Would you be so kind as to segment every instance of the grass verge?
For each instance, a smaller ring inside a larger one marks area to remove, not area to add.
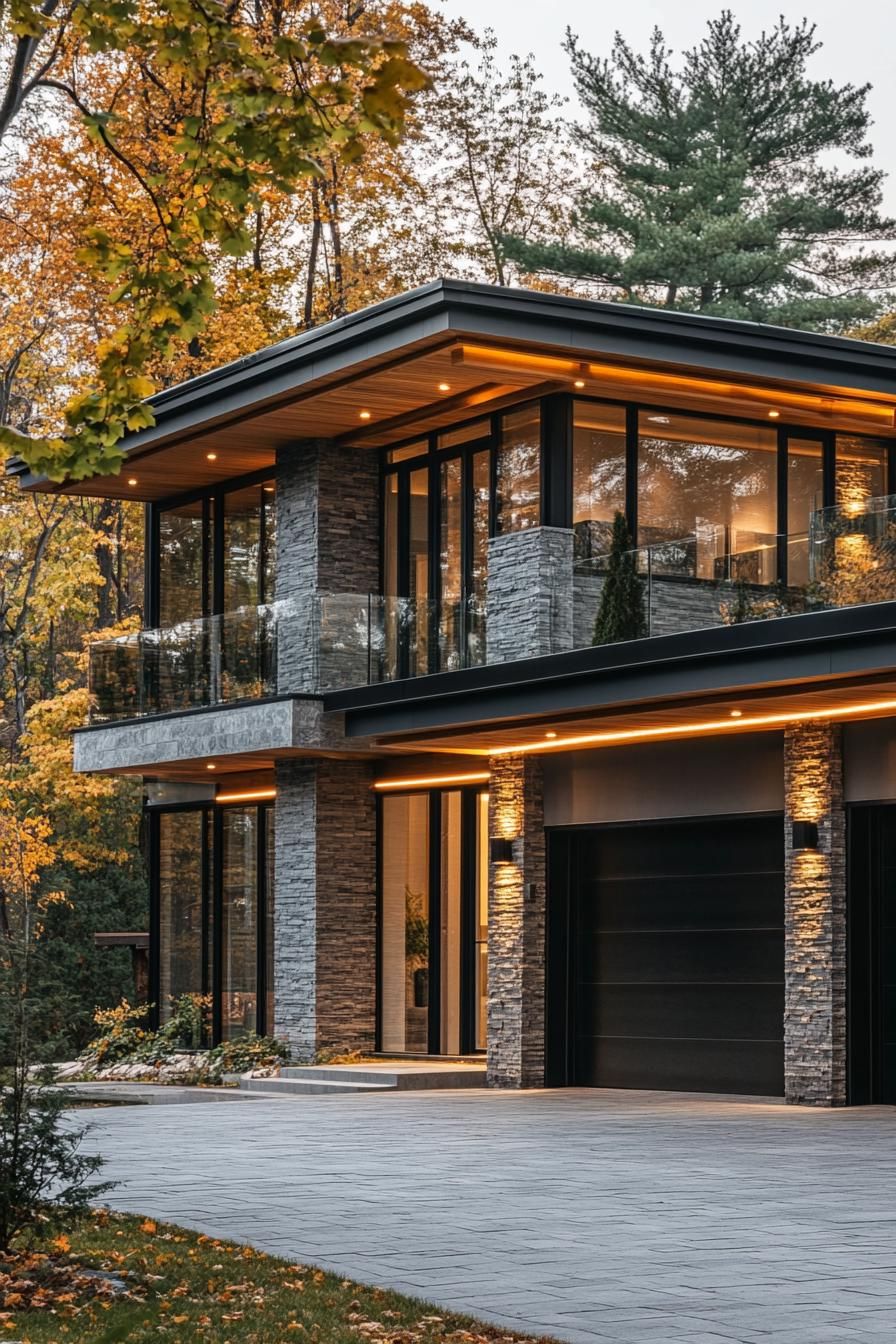
[[[463,1344],[533,1343],[533,1338],[483,1324],[388,1290],[365,1287],[311,1267],[288,1262],[244,1246],[219,1240],[148,1219],[98,1211],[69,1236],[57,1238],[31,1254],[0,1261],[0,1344],[111,1344],[115,1341],[137,1344],[162,1338],[174,1341],[213,1341],[217,1344],[277,1344],[304,1340],[324,1344]]]

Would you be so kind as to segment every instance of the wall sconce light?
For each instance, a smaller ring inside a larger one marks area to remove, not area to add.
[[[514,862],[513,847],[513,840],[505,837],[492,837],[489,841],[489,858],[491,863],[510,863]]]
[[[808,820],[794,820],[792,827],[792,847],[794,851],[818,850],[819,841],[818,826],[816,822]]]

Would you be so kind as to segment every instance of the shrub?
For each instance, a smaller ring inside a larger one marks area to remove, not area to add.
[[[98,1065],[106,1066],[136,1057],[143,1046],[149,1041],[151,1034],[147,1026],[149,1005],[132,1005],[124,998],[119,1005],[113,1008],[96,1010],[94,1014],[94,1024],[101,1029],[99,1035],[89,1042],[87,1049],[95,1058]]]
[[[244,1073],[254,1069],[265,1068],[286,1061],[291,1057],[287,1043],[272,1037],[247,1036],[221,1043],[209,1052],[207,1070],[210,1077],[219,1078],[226,1073]]]

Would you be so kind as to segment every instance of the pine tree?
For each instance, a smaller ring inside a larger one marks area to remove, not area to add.
[[[617,512],[615,516],[607,568],[594,627],[593,644],[600,645],[641,638],[648,634],[648,623],[645,605],[644,582],[637,572],[637,555],[632,549],[632,540],[624,514]]]
[[[783,20],[753,41],[745,40],[730,10],[709,23],[705,38],[676,64],[661,32],[655,29],[647,55],[636,53],[618,34],[609,60],[589,56],[570,32],[566,42],[577,90],[590,120],[574,132],[579,149],[594,167],[563,239],[536,243],[517,237],[503,239],[506,253],[524,269],[593,282],[602,297],[693,312],[835,331],[875,318],[887,305],[887,291],[896,279],[896,257],[886,243],[896,237],[896,222],[881,215],[882,170],[870,165],[868,86],[838,85],[810,74],[809,66],[820,45],[808,20],[793,27]]]

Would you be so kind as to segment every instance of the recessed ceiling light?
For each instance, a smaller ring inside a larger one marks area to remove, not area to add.
[[[742,717],[742,712],[738,709],[734,709],[730,711],[730,717],[734,718],[738,718]]]
[[[553,739],[557,737],[557,733],[552,730],[548,730],[550,731],[546,731],[545,736],[546,738]]]
[[[585,381],[581,379],[576,379],[573,386],[577,389],[583,389],[585,386]]]
[[[775,419],[780,417],[780,412],[777,410],[770,410],[767,417]]]
[[[206,454],[208,461],[212,462],[217,460],[217,453],[210,452]]]
[[[212,771],[216,769],[216,765],[213,763],[207,763],[207,767],[206,765],[207,770],[208,770]]]
[[[263,487],[265,493],[275,493],[275,487],[271,485],[267,485]]]
[[[360,415],[360,419],[365,420],[369,420],[371,417],[371,413],[367,410],[363,410],[359,413]]]
[[[127,482],[129,486],[136,486],[138,482],[136,477],[128,478],[128,482]]]
[[[670,417],[661,415],[652,415],[647,417],[648,421],[658,424],[667,425],[671,422]]]
[[[451,390],[450,384],[441,381],[438,385],[438,390],[443,393]]]

